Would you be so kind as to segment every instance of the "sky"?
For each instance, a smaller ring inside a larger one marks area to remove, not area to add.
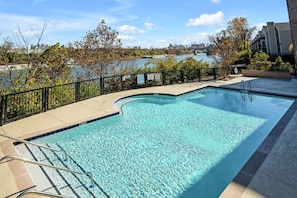
[[[228,22],[236,17],[242,17],[246,18],[250,27],[256,27],[258,31],[269,22],[289,22],[286,0],[0,0],[0,44],[7,36],[15,43],[17,43],[17,34],[20,30],[24,38],[28,43],[37,44],[37,37],[41,34],[44,24],[47,24],[44,33],[41,38],[41,43],[52,45],[58,42],[63,45],[67,46],[71,43],[81,40],[86,34],[86,32],[94,30],[103,19],[106,25],[119,32],[119,38],[121,39],[123,47],[160,48],[167,47],[171,44],[184,45],[190,45],[194,43],[202,43],[209,44],[209,35],[214,35],[227,27]]]

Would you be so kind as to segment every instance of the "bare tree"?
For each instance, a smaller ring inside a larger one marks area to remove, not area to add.
[[[34,36],[30,37],[26,37],[23,33],[19,26],[18,27],[18,32],[14,34],[14,37],[15,41],[14,45],[17,50],[15,50],[16,52],[25,56],[26,56],[26,59],[24,63],[20,65],[16,66],[14,65],[6,64],[7,71],[9,72],[9,79],[12,87],[11,87],[13,91],[20,91],[26,89],[30,83],[30,79],[34,79],[34,75],[37,73],[34,70],[35,66],[39,61],[38,62],[38,57],[40,54],[39,48],[40,44],[40,42],[45,31],[47,24],[46,20],[44,23],[40,34],[37,34],[32,30]],[[36,48],[30,49],[30,47],[35,36],[36,39],[37,37],[37,43],[35,44]],[[14,62],[14,59],[13,61],[10,62]]]
[[[3,43],[0,47],[1,54],[0,55],[0,61],[4,61],[4,65],[6,74],[5,81],[9,82],[11,91],[15,92],[23,90],[64,83],[71,79],[71,71],[67,64],[69,57],[68,49],[58,43],[45,49],[41,47],[41,41],[48,23],[45,21],[39,34],[38,34],[32,30],[33,36],[25,36],[19,26],[18,28],[18,32],[14,34],[15,43],[12,43],[10,39],[4,39]],[[20,57],[23,58],[21,62],[19,65],[16,59]],[[16,55],[13,58],[12,55]]]

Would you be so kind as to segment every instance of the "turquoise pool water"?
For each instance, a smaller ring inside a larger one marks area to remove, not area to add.
[[[35,140],[39,143],[59,144],[86,170],[92,172],[94,179],[110,197],[194,197],[217,197],[234,177],[287,110],[294,101],[290,99],[265,95],[253,94],[249,96],[245,93],[214,88],[206,88],[177,97],[161,95],[143,95],[126,98],[117,102],[116,106],[122,110],[121,114],[96,121]]]

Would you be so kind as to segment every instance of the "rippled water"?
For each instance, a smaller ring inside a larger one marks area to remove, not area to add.
[[[127,98],[120,101],[115,105],[123,110],[121,114],[83,125],[37,140],[40,143],[58,143],[86,170],[92,172],[95,180],[111,197],[193,197],[193,195],[201,197],[217,197],[224,189],[237,173],[293,102],[293,100],[277,97],[253,94],[250,98],[236,91],[230,91],[212,88],[207,88],[177,97],[154,95],[144,95]]]

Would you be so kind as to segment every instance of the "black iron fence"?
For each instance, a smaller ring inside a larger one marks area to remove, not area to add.
[[[2,95],[0,99],[0,126],[13,121],[35,114],[76,102],[101,95],[119,91],[139,88],[183,83],[216,79],[220,76],[222,76],[222,68],[210,68],[208,69],[193,69],[185,70],[165,71],[153,73],[129,74],[130,75],[112,76],[99,78],[60,85],[13,93]]]

